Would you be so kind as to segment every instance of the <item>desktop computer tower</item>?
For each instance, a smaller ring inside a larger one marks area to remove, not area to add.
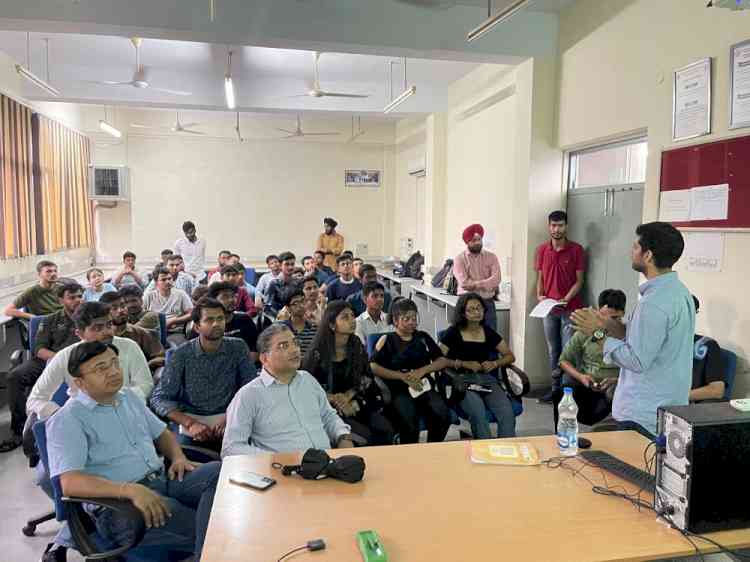
[[[750,413],[737,410],[725,402],[665,407],[658,410],[657,434],[666,438],[666,446],[657,454],[655,500],[656,512],[665,512],[674,525],[680,529],[699,534],[716,531],[750,527]]]

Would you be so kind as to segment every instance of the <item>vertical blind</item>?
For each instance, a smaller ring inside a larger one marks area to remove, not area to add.
[[[25,106],[5,96],[0,95],[0,216],[2,220],[0,240],[0,258],[14,258],[37,254],[35,223],[36,216],[33,193],[32,160],[32,110]]]
[[[39,114],[27,107],[5,96],[0,95],[0,219],[0,259],[16,258],[75,248],[92,246],[93,240],[92,210],[88,197],[88,166],[90,154],[89,141],[85,136]]]

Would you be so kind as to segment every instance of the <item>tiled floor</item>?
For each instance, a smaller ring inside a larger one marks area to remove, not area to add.
[[[22,536],[21,529],[29,517],[43,514],[51,508],[51,504],[47,497],[33,483],[33,475],[21,450],[18,449],[10,453],[0,454],[0,489],[2,496],[0,515],[0,562],[32,562],[39,561],[46,544],[51,541],[59,527],[55,521],[42,524],[34,537]],[[552,411],[550,406],[541,405],[531,398],[524,401],[525,413],[517,420],[517,432],[519,436],[545,435],[551,433],[552,423]],[[6,406],[0,413],[0,437],[4,438],[7,433],[9,416]],[[731,560],[724,555],[706,556],[705,560],[715,562]],[[459,439],[459,427],[453,426],[447,439]],[[76,552],[70,552],[67,559],[72,562],[79,562],[83,560]]]

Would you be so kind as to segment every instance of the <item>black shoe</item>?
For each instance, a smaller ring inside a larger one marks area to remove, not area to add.
[[[543,404],[552,404],[554,395],[554,391],[555,390],[551,389],[541,397],[538,399],[538,403]]]
[[[67,548],[62,546],[57,545],[54,543],[49,543],[46,548],[41,560],[41,562],[66,562],[66,558]]]

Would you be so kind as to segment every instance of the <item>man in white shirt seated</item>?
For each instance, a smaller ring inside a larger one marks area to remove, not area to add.
[[[287,452],[302,451],[312,448],[321,449],[354,447],[349,425],[345,424],[331,406],[324,390],[312,375],[299,369],[301,358],[299,346],[294,335],[284,323],[274,323],[262,332],[258,340],[258,349],[263,367],[261,374],[239,390],[228,408],[226,426],[221,453],[222,457],[237,455],[270,452]]]
[[[393,327],[388,321],[387,315],[383,312],[385,300],[385,287],[380,283],[376,281],[365,284],[362,292],[366,308],[365,312],[358,316],[356,320],[356,334],[361,340],[363,345],[367,348],[367,340],[369,335],[386,333],[393,331]]]
[[[63,382],[67,383],[69,396],[74,396],[78,390],[68,369],[68,361],[73,350],[82,343],[99,341],[113,344],[119,352],[119,361],[123,378],[123,388],[128,388],[145,403],[150,396],[154,385],[152,375],[144,355],[137,343],[129,339],[114,336],[109,306],[98,302],[81,303],[73,318],[76,328],[76,334],[80,337],[81,341],[60,350],[47,364],[42,374],[35,384],[26,403],[27,414],[35,413],[39,419],[43,420],[48,418],[61,407],[51,400]]]

